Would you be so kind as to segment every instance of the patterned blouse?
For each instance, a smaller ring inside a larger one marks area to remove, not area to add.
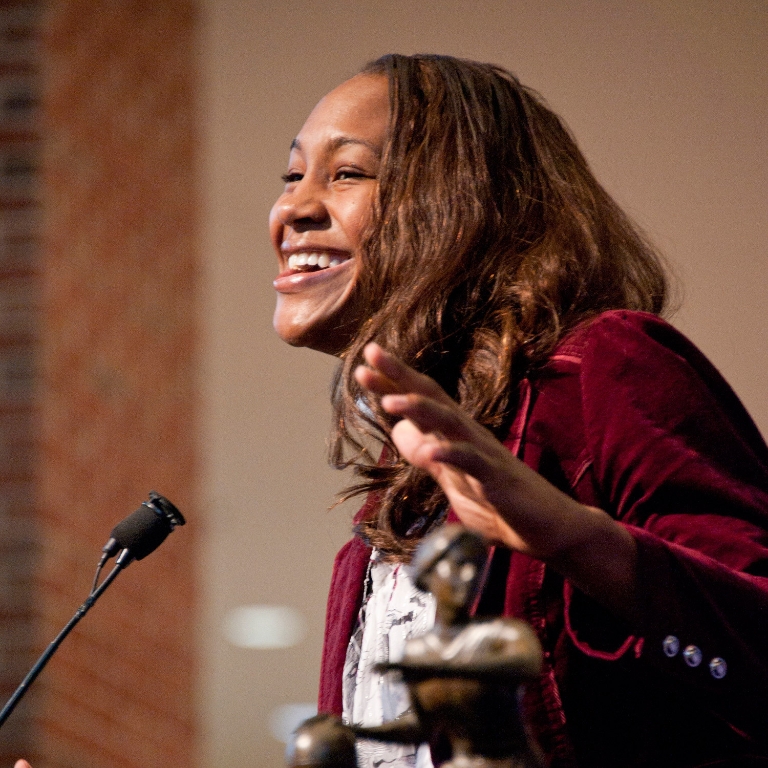
[[[407,567],[402,564],[385,563],[374,548],[369,564],[362,607],[347,649],[343,679],[343,718],[345,722],[371,726],[391,721],[408,710],[410,703],[406,686],[393,675],[380,675],[373,670],[374,664],[399,660],[402,656],[406,640],[432,629],[435,615],[435,600],[431,594],[421,591],[414,585]],[[428,746],[401,745],[358,739],[357,746],[359,768],[432,768]]]

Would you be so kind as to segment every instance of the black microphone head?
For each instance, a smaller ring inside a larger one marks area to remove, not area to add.
[[[182,514],[175,505],[166,498],[155,491],[149,491],[149,501],[143,504],[154,508],[158,514],[164,516],[167,520],[171,530],[177,526],[184,525],[186,521]]]
[[[144,558],[159,546],[176,526],[185,524],[184,518],[176,507],[169,501],[152,490],[148,503],[143,501],[142,506],[117,525],[111,533],[111,537],[119,548],[128,549],[135,560],[139,560]]]

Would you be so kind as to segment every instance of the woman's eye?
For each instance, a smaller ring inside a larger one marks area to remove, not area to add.
[[[282,181],[286,184],[294,183],[300,181],[303,177],[303,175],[297,172],[291,172],[281,176]]]
[[[366,173],[358,169],[342,169],[337,171],[335,179],[340,180],[345,180],[357,178],[370,178],[369,174]]]

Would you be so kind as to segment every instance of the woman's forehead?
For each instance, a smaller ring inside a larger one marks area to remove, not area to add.
[[[357,138],[380,148],[385,138],[389,120],[389,104],[388,85],[386,77],[379,75],[362,75],[356,76],[336,87],[320,100],[310,114],[292,145],[305,145],[308,139],[320,135],[332,137],[336,142],[341,137]]]

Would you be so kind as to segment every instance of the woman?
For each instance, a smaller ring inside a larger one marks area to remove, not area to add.
[[[400,692],[373,677],[371,666],[431,623],[429,600],[407,583],[406,564],[422,535],[445,519],[456,519],[496,543],[478,610],[516,616],[532,624],[545,650],[545,672],[526,694],[527,719],[552,766],[671,766],[768,764],[768,533],[768,449],[754,425],[724,380],[693,346],[659,317],[666,302],[666,279],[655,252],[597,182],[560,119],[510,74],[496,67],[444,57],[392,55],[374,62],[321,100],[292,144],[284,192],[273,208],[269,228],[280,266],[274,324],[282,339],[341,357],[334,388],[333,463],[354,466],[361,481],[349,493],[367,493],[352,539],[337,556],[329,600],[319,707],[356,721],[396,717],[407,705]],[[377,758],[362,752],[361,762],[414,761],[414,751]]]

